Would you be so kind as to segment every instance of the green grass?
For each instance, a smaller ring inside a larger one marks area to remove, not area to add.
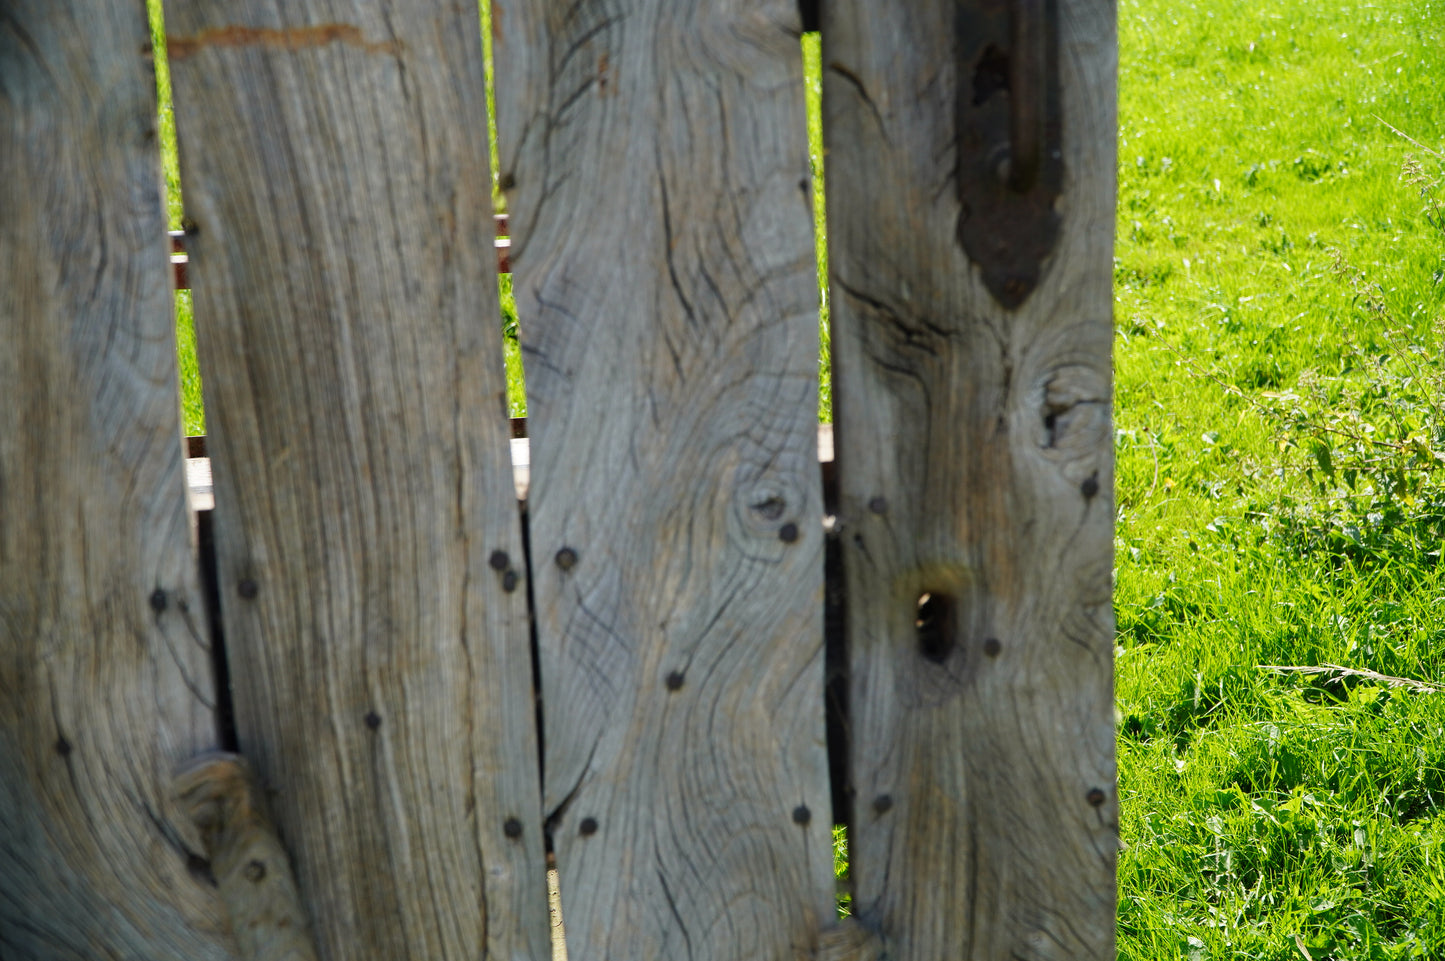
[[[1402,182],[1402,168],[1411,153],[1439,175],[1441,163],[1393,132],[1388,124],[1437,149],[1445,138],[1445,5],[1421,2],[1320,4],[1121,0],[1120,169],[1116,255],[1117,657],[1121,826],[1119,946],[1121,958],[1445,958],[1445,696],[1367,679],[1270,671],[1264,665],[1341,665],[1445,686],[1445,601],[1436,453],[1445,445],[1438,405],[1445,236],[1422,217],[1421,183]]]
[[[1119,955],[1126,959],[1380,959],[1445,957],[1445,695],[1380,679],[1394,677],[1445,687],[1445,412],[1445,223],[1438,205],[1444,190],[1445,83],[1445,1],[1352,3],[1120,0],[1119,208],[1116,252],[1117,686],[1122,842],[1119,866]],[[825,275],[817,36],[802,41],[817,205],[820,287]],[[178,306],[187,431],[203,430],[187,295]],[[513,414],[524,412],[509,277],[501,295]],[[181,216],[169,108],[161,109],[173,225]],[[820,416],[830,420],[825,286]],[[1269,669],[1331,663],[1377,675],[1310,674]],[[846,837],[835,836],[839,875],[846,876]],[[169,103],[164,58],[156,58],[163,103]]]
[[[162,168],[166,190],[168,230],[182,230],[182,201],[177,144],[161,0],[147,0],[147,10],[151,29],[159,107],[159,126],[162,149]],[[191,436],[205,433],[200,372],[196,357],[191,291],[177,291],[175,300],[176,331],[183,431]]]

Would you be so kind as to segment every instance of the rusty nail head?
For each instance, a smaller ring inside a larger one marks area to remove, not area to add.
[[[996,638],[989,638],[984,641],[983,648],[985,655],[991,658],[996,657],[1001,653],[1001,642]]]
[[[808,824],[811,818],[811,813],[809,809],[806,805],[799,805],[792,811],[792,818],[794,822],[800,825],[804,825]]]
[[[797,540],[799,531],[796,523],[788,522],[783,525],[779,530],[778,535],[781,540],[786,543],[791,543]]]
[[[877,796],[873,802],[873,808],[876,813],[881,815],[891,809],[893,802],[891,795],[885,793]]]
[[[255,580],[251,578],[245,578],[240,580],[237,586],[238,594],[245,599],[252,599],[256,597],[258,593],[258,586]]]
[[[164,589],[160,588],[156,588],[149,597],[149,603],[151,608],[158,614],[164,611],[168,605],[168,598]]]
[[[514,592],[518,584],[518,574],[513,570],[509,570],[504,573],[502,580],[502,587],[504,591],[509,593]]]
[[[887,500],[882,496],[873,496],[868,503],[868,508],[872,513],[880,515],[886,513],[888,507]]]
[[[375,710],[369,710],[364,717],[364,722],[369,729],[374,730],[378,729],[382,722],[381,718]]]
[[[246,866],[244,870],[244,875],[247,880],[253,883],[258,883],[265,878],[267,871],[265,863],[258,859],[253,859]]]
[[[564,571],[569,571],[575,566],[578,560],[577,552],[572,547],[563,547],[555,554],[555,563]]]
[[[509,555],[504,551],[499,549],[493,551],[490,555],[488,562],[490,567],[494,570],[500,572],[506,570],[509,565]]]
[[[598,823],[596,819],[592,817],[587,817],[582,819],[579,825],[579,831],[582,836],[589,836],[595,833],[598,829]]]
[[[1106,802],[1106,794],[1101,788],[1095,787],[1090,790],[1087,795],[1087,800],[1090,805],[1094,807],[1100,807]]]
[[[523,827],[519,819],[514,817],[506,819],[503,826],[504,833],[508,838],[515,839],[520,837],[523,832]]]

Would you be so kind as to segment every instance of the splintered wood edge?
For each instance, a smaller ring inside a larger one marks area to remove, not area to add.
[[[172,789],[180,807],[200,831],[242,959],[249,961],[316,961],[317,956],[287,856],[264,809],[260,788],[249,764],[240,755],[212,751],[185,762],[176,771]]]

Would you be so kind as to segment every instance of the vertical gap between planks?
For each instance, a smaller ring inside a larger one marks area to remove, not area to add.
[[[833,860],[839,918],[850,914],[852,897],[847,842],[853,799],[849,772],[848,695],[844,577],[836,527],[837,496],[836,475],[831,461],[823,468],[823,485],[825,537],[825,591],[824,598],[825,670],[824,698],[826,743],[833,814]],[[819,421],[825,424],[832,422],[832,382],[825,185],[825,161],[822,138],[821,36],[818,30],[818,5],[816,0],[799,0],[804,32],[800,44],[802,60],[812,190],[811,194],[819,305]]]
[[[152,54],[156,85],[160,150],[160,171],[165,189],[168,229],[174,232],[183,228],[183,195],[178,162],[178,145],[173,112],[173,91],[169,67],[162,0],[147,0],[147,9],[152,45]],[[201,379],[196,351],[193,318],[193,299],[189,289],[176,289],[173,295],[179,395],[183,432],[188,435],[204,435],[205,422],[201,391]]]
[[[528,631],[533,681],[537,751],[536,763],[538,768],[539,783],[545,783],[545,732],[540,651],[538,640],[533,571],[534,567],[529,515],[526,501],[519,502],[523,556],[528,574],[525,580],[528,617]],[[545,812],[538,811],[544,839],[550,942],[553,961],[567,961],[559,879],[552,832],[544,817]]]
[[[527,437],[525,374],[520,352],[518,324],[509,263],[500,266],[497,277],[499,316],[493,320],[501,325],[502,362],[506,387],[506,414],[512,421],[513,438]],[[537,743],[538,784],[545,783],[545,736],[541,665],[535,614],[534,569],[529,513],[525,497],[518,503],[523,555],[526,572],[525,585],[528,616],[528,632],[535,710],[534,719]],[[496,81],[492,0],[478,0],[486,96],[488,161],[493,215],[506,215],[505,197],[498,187],[499,165],[496,113]],[[544,841],[549,928],[552,961],[567,961],[559,877],[551,832],[545,824],[545,811],[538,811]],[[510,242],[510,229],[498,229],[498,242],[504,232]]]
[[[819,301],[819,381],[818,402],[820,423],[832,423],[832,398],[826,206],[825,201],[825,160],[822,138],[821,34],[815,29],[802,35],[801,45],[812,191],[811,195],[814,230],[814,246],[817,269]],[[811,23],[807,0],[801,4],[805,24],[816,27],[817,5],[812,3]]]
[[[499,315],[502,333],[502,359],[507,387],[506,404],[508,416],[513,418],[526,417],[525,373],[521,358],[518,334],[518,325],[509,266],[504,266],[498,271]],[[479,19],[483,52],[488,130],[488,155],[493,213],[506,215],[506,199],[498,185],[500,159],[497,142],[495,57],[493,47],[494,33],[492,0],[478,0]],[[499,230],[498,243],[510,242],[509,236],[504,240],[499,234],[510,232]]]
[[[204,615],[211,639],[210,660],[215,698],[216,745],[223,751],[238,751],[238,742],[223,629],[221,625],[219,587],[211,510],[194,510],[196,554]],[[157,159],[165,199],[167,228],[173,231],[183,228],[183,194],[179,171],[177,139],[162,0],[146,0],[156,94],[159,153]],[[203,448],[205,427],[198,359],[196,353],[191,290],[175,289],[172,295],[178,399],[183,437],[176,440],[186,445],[185,458],[192,458],[192,446]],[[174,276],[168,269],[168,281]]]

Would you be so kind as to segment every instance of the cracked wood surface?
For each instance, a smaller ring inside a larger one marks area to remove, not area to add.
[[[173,4],[167,18],[188,218],[194,223],[187,238],[216,495],[215,542],[240,749],[264,776],[322,959],[540,959],[548,956],[547,903],[521,531],[509,461],[480,38],[475,5],[434,0],[263,2]]]
[[[891,959],[1113,958],[1117,815],[1112,719],[1112,466],[1109,428],[1115,81],[1114,9],[1111,0],[1058,0],[1064,120],[1061,232],[1038,289],[1014,312],[997,306],[956,240],[955,97],[977,95],[972,65],[954,63],[954,4],[940,0],[894,3],[840,0],[823,5],[824,100],[839,517],[847,585],[853,811],[849,835],[855,917],[881,934]]]
[[[501,181],[509,196],[513,275],[526,369],[531,440],[530,528],[544,707],[544,795],[557,850],[569,958],[789,959],[810,952],[833,915],[829,802],[822,709],[822,508],[816,456],[817,304],[797,5],[791,1],[637,0],[582,4],[501,0],[494,9]]]
[[[229,957],[234,946],[213,890],[189,867],[201,841],[169,797],[170,768],[183,757],[216,744],[210,653],[185,487],[155,94],[144,5],[127,0],[17,0],[0,9],[0,331],[0,624],[0,957],[13,961],[128,957],[203,961]]]

